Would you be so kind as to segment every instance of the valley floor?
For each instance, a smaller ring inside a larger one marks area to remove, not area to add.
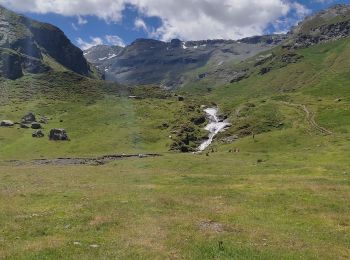
[[[350,252],[350,206],[349,202],[350,192],[348,155],[350,151],[349,141],[330,136],[312,136],[301,131],[295,134],[304,142],[302,148],[290,140],[285,140],[287,136],[293,139],[293,135],[286,130],[257,136],[255,141],[250,138],[243,139],[233,145],[220,146],[218,152],[200,155],[168,153],[156,158],[135,158],[117,161],[101,166],[15,166],[2,162],[0,168],[0,258],[19,259],[74,259],[78,258],[89,259],[104,258],[137,259],[348,259]],[[231,147],[240,147],[241,153],[227,153]]]

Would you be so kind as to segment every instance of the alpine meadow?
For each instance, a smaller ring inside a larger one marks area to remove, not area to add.
[[[102,42],[85,48],[77,47],[64,31],[49,23],[39,21],[29,16],[35,10],[10,8],[10,1],[0,1],[0,64],[0,259],[350,259],[350,4],[338,4],[310,13],[284,33],[278,32],[239,39],[188,39],[184,37],[166,41],[148,28],[143,29],[152,36],[119,45]],[[88,22],[79,16],[81,26]],[[40,1],[28,1],[40,5],[46,5]],[[63,13],[63,20],[72,15]]]

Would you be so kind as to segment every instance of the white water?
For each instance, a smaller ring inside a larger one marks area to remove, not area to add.
[[[212,143],[215,136],[219,133],[225,130],[225,128],[229,127],[231,125],[226,121],[222,121],[221,123],[217,115],[218,113],[218,108],[208,108],[204,110],[206,112],[210,122],[205,128],[205,130],[209,131],[209,133],[208,140],[204,141],[199,147],[198,149],[199,151],[203,151]]]

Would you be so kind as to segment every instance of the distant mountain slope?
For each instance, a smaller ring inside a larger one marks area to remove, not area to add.
[[[72,44],[62,31],[56,27],[49,24],[38,22],[12,12],[0,6],[0,76],[10,79],[15,79],[20,77],[25,73],[39,73],[47,71],[56,66],[62,66],[79,74],[87,76],[90,72],[90,68],[88,63],[85,59],[81,50]]]
[[[280,44],[287,37],[284,35],[271,35],[244,39],[240,41],[226,40],[213,40],[182,42],[176,39],[169,42],[164,42],[148,39],[138,39],[130,45],[124,48],[112,46],[98,46],[85,51],[85,57],[92,63],[105,73],[106,79],[129,85],[148,84],[153,84],[160,85],[170,88],[182,85],[184,80],[183,75],[189,71],[205,66],[219,67],[227,61],[239,62],[253,56],[262,51],[270,49]],[[199,79],[205,77],[205,74],[198,74]]]
[[[233,61],[228,62],[219,67],[212,66],[208,66],[195,71],[189,71],[184,76],[186,80],[185,88],[191,90],[197,89],[201,91],[206,89],[225,84],[236,83],[246,79],[254,75],[259,75],[259,77],[277,70],[278,69],[303,61],[304,56],[296,51],[324,43],[330,43],[350,36],[350,5],[336,5],[328,9],[315,14],[307,18],[301,22],[288,33],[286,38],[280,45],[251,57],[240,63]],[[198,80],[197,73],[205,73],[206,77]]]

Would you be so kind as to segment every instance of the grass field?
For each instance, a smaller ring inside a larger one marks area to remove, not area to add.
[[[186,100],[181,103],[175,95],[163,97],[159,89],[137,89],[132,93],[127,88],[60,72],[47,75],[26,76],[18,81],[0,81],[0,119],[19,121],[24,114],[30,111],[52,118],[44,129],[46,136],[50,128],[64,127],[72,138],[70,142],[57,143],[31,137],[32,130],[14,128],[0,128],[0,258],[15,259],[94,259],[98,258],[141,259],[349,259],[350,251],[350,159],[349,38],[297,51],[304,58],[299,62],[282,67],[278,65],[265,75],[254,74],[249,78],[238,83],[218,87],[209,92],[200,87],[190,92],[186,89],[179,90]],[[201,115],[200,106],[216,103],[233,124],[227,132],[220,134],[212,147],[218,152],[199,155],[169,152],[174,130],[187,125],[194,117]],[[102,166],[34,165],[30,160],[41,158],[96,156],[109,154],[155,152],[164,156],[153,158],[120,160]],[[240,139],[232,144],[223,143],[222,138],[239,135]],[[137,100],[128,98],[128,94],[136,94],[147,98]],[[19,160],[28,163],[21,165],[13,164],[8,160]],[[239,148],[240,153],[228,153],[235,148]]]
[[[227,149],[232,146],[221,146],[218,152],[209,155],[167,154],[159,158],[122,160],[103,166],[21,166],[15,167],[3,164],[0,168],[0,220],[1,224],[0,243],[0,257],[15,259],[81,258],[86,259],[105,258],[144,259],[348,259],[350,252],[349,200],[350,192],[348,155],[350,151],[349,142],[339,142],[332,137],[314,138],[302,131],[293,134],[283,131],[279,133],[259,135],[255,140],[243,140],[234,144],[242,151],[236,154],[228,153]]]

